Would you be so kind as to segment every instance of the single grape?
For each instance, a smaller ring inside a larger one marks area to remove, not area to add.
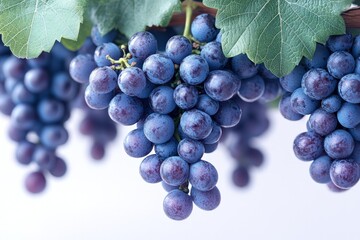
[[[174,186],[178,186],[184,183],[188,179],[190,170],[189,168],[189,164],[179,156],[173,156],[168,158],[167,158],[161,163],[160,172],[161,177],[164,182],[170,185]]]
[[[215,26],[215,19],[212,15],[204,13],[199,15],[192,21],[191,26],[191,33],[193,37],[197,40],[201,42],[209,42],[215,39],[217,34],[218,34],[218,31]]]
[[[354,104],[346,102],[344,103],[343,103],[341,107],[337,113],[337,117],[339,122],[343,127],[348,128],[352,128],[360,124],[360,107],[358,104]]]
[[[262,96],[265,90],[265,83],[263,78],[259,75],[252,76],[254,77],[243,79],[241,81],[241,86],[238,92],[238,94],[243,101],[249,102],[253,102],[260,99]]]
[[[196,104],[198,100],[198,91],[195,86],[190,85],[186,84],[179,84],[175,89],[173,93],[173,98],[177,106],[185,110],[193,108]]]
[[[330,176],[333,183],[338,187],[342,189],[348,189],[352,187],[359,181],[360,175],[360,167],[358,163],[353,161],[352,159],[342,159],[338,160],[335,160],[331,165],[330,172]]]
[[[174,133],[175,129],[175,127],[173,119],[168,115],[160,114],[156,113],[152,113],[145,119],[144,128],[143,126],[144,133],[146,137],[150,141],[155,144],[161,144],[166,142],[170,140]]]
[[[110,60],[106,57],[109,56],[113,59],[116,60],[118,60],[121,56],[122,58],[122,54],[118,46],[113,43],[106,43],[99,45],[96,49],[94,55],[94,60],[98,67],[110,66],[111,64]]]
[[[199,141],[187,138],[183,138],[178,144],[177,149],[178,155],[186,161],[191,164],[196,162],[200,160],[203,155],[205,151],[204,145]]]
[[[192,186],[193,187],[201,191],[208,191],[214,188],[218,180],[218,174],[216,168],[210,163],[206,161],[202,160],[201,160],[190,165],[189,180]]]
[[[180,119],[180,125],[184,133],[191,138],[196,140],[200,140],[205,138],[209,135],[210,135],[212,128],[212,121],[211,117],[207,114],[201,111],[196,109],[193,109],[188,111],[184,112]]]
[[[303,88],[298,88],[291,94],[291,98],[290,100],[292,109],[298,113],[303,115],[307,115],[312,113],[319,107],[320,103],[318,100],[315,100],[311,98],[307,95],[305,94]]]
[[[193,200],[194,204],[200,208],[201,209],[206,210],[208,211],[213,210],[219,206],[221,199],[221,197],[220,192],[216,186],[214,188],[208,191],[201,191],[195,188],[192,188],[190,194]]]
[[[203,59],[205,59],[208,64],[210,72],[212,70],[216,70],[224,68],[228,61],[228,58],[226,58],[222,50],[221,43],[217,42],[213,41],[215,42],[210,42],[205,45],[202,49],[200,54]]]
[[[91,88],[95,93],[104,94],[108,93],[112,91],[116,88],[117,84],[117,75],[115,71],[106,65],[105,67],[100,67],[93,70],[90,75],[89,80],[89,84]]]
[[[72,78],[77,82],[83,84],[83,83],[87,83],[89,82],[89,78],[91,73],[97,66],[92,55],[88,54],[80,54],[75,57],[75,58],[71,60],[69,67],[69,73]]]
[[[202,83],[206,78],[209,72],[209,66],[206,60],[202,57],[198,55],[193,54],[184,58],[180,65],[179,72],[181,79],[185,82],[191,85],[197,85]]]
[[[219,102],[211,98],[206,94],[202,94],[198,96],[198,101],[195,107],[199,110],[200,110],[210,115],[210,116],[215,115],[219,108]]]
[[[301,85],[304,90],[305,94],[312,98],[316,100],[320,100],[329,96],[335,89],[337,85],[337,83],[336,79],[331,76],[326,70],[318,68],[314,69],[312,69],[305,73],[305,75],[303,76]]]
[[[233,99],[224,102],[220,102],[219,105],[219,109],[215,115],[213,117],[216,122],[221,126],[225,128],[229,128],[234,126],[239,123],[242,115],[242,111],[239,104],[238,104],[237,100]]]
[[[157,41],[155,37],[150,32],[142,31],[144,32],[140,32],[136,33],[129,39],[128,46],[129,51],[133,57],[137,58],[141,60],[144,60],[149,56],[156,53],[157,51]]]
[[[360,74],[348,74],[344,76],[343,76],[339,82],[338,85],[338,92],[341,98],[350,103],[360,103]]]
[[[43,172],[39,171],[35,171],[37,172],[31,172],[30,175],[29,173],[25,179],[25,187],[28,192],[35,194],[43,192],[46,186],[46,180]]]
[[[151,183],[157,183],[162,181],[162,179],[160,175],[160,167],[162,163],[162,160],[155,154],[147,156],[142,162],[141,162],[139,171],[141,176],[146,182]]]
[[[354,72],[355,66],[355,60],[351,54],[347,52],[343,51],[338,51],[340,52],[335,52],[331,54],[328,60],[327,64],[327,68],[330,74],[334,77],[339,79],[346,75],[351,73]]]
[[[144,108],[142,103],[138,98],[129,96],[123,93],[120,93],[115,96],[110,102],[108,110],[108,113],[111,119],[116,122],[125,125],[132,125],[139,121],[144,111]]]
[[[170,218],[174,220],[183,220],[187,218],[191,213],[193,208],[193,205],[191,197],[187,194],[180,190],[176,189],[168,193],[168,194],[165,198],[163,204],[163,208],[166,215]]]
[[[354,140],[350,133],[345,130],[341,129],[337,129],[330,134],[325,137],[324,144],[324,148],[326,152],[331,158],[336,159],[340,159],[349,157],[352,153],[354,148]]]
[[[129,132],[125,138],[123,143],[125,151],[129,156],[137,158],[143,157],[147,155],[152,151],[153,145],[145,136],[142,128],[139,129],[136,129]]]
[[[192,53],[192,45],[188,38],[185,37],[181,35],[174,35],[176,36],[172,36],[167,42],[166,45],[166,49],[165,51],[167,56],[176,64],[180,64],[184,58]]]
[[[324,146],[323,148],[324,141],[323,137],[318,134],[314,132],[303,132],[296,137],[293,144],[293,149],[295,154],[297,158],[304,161],[308,161],[313,160],[323,155],[324,151]]]
[[[329,37],[326,44],[329,49],[333,52],[340,51],[349,51],[351,48],[353,43],[353,39],[351,34],[345,34],[341,35],[333,35]]]
[[[311,176],[313,180],[319,183],[327,183],[331,181],[330,174],[330,168],[332,163],[332,159],[328,156],[324,155],[316,159],[311,163],[309,171]]]
[[[216,70],[210,72],[204,83],[204,87],[206,94],[216,101],[224,101],[228,100],[234,96],[238,91],[240,87],[241,83],[239,78],[234,74],[228,71],[220,70]]]
[[[247,56],[246,54],[239,54],[231,59],[231,63],[232,69],[241,79],[253,77],[258,73],[259,65],[254,64]]]
[[[170,58],[162,54],[154,54],[146,58],[146,59],[143,65],[143,70],[146,76],[149,81],[155,84],[164,84],[168,82],[173,78],[175,70],[174,65]]]
[[[320,108],[318,109],[312,113],[309,119],[309,127],[314,131],[319,134],[323,136],[325,136],[329,134],[335,130],[338,124],[336,115],[332,113],[329,113],[324,110]]]
[[[295,67],[292,72],[285,76],[280,78],[279,79],[281,85],[286,91],[291,92],[292,92],[301,87],[301,82],[303,77],[306,72],[306,68],[301,65],[299,65]]]

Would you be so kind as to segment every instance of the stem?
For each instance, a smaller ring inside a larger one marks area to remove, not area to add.
[[[190,28],[191,24],[192,14],[194,5],[192,0],[186,0],[186,14],[185,27],[183,35],[184,36],[189,39],[191,40]]]

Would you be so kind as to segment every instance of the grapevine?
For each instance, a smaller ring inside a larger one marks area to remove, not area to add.
[[[6,1],[0,4],[0,33],[2,37],[0,67],[0,111],[10,117],[9,138],[18,144],[15,155],[16,160],[23,165],[36,165],[36,169],[25,178],[25,188],[34,195],[43,192],[47,184],[46,176],[63,177],[67,169],[66,158],[58,155],[58,148],[66,143],[69,137],[65,124],[74,111],[81,110],[85,116],[79,124],[79,131],[92,139],[90,154],[94,160],[104,159],[107,145],[116,139],[119,126],[132,126],[124,135],[123,148],[130,158],[140,158],[139,167],[140,177],[150,184],[160,183],[167,193],[163,201],[165,215],[174,220],[184,220],[190,216],[194,206],[207,211],[216,209],[221,204],[221,193],[217,186],[219,176],[215,164],[207,159],[222,143],[236,163],[232,176],[233,184],[241,188],[250,185],[252,168],[260,167],[266,158],[254,142],[266,132],[270,125],[267,109],[277,107],[286,120],[297,121],[308,115],[307,131],[300,133],[293,141],[294,155],[302,161],[312,161],[309,170],[311,178],[334,192],[342,192],[355,186],[360,178],[360,133],[360,66],[360,37],[356,35],[360,10],[356,1],[335,1],[331,6],[324,0],[313,3],[301,3],[295,6],[286,1],[269,2],[257,5],[248,0],[240,2],[230,0],[180,1],[155,0],[152,7],[134,0],[134,9],[124,10],[122,1],[100,2],[67,0],[68,4],[52,20],[46,7],[59,7],[60,1],[54,0],[47,3],[14,4]],[[52,26],[54,20],[65,20],[58,32],[47,32],[43,38],[38,29]],[[18,33],[19,43],[13,40]],[[118,9],[122,14],[113,14]],[[30,24],[29,15],[33,20]]]

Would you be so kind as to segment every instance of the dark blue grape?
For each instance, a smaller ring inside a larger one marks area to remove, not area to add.
[[[40,169],[50,169],[56,160],[55,159],[55,153],[51,150],[41,145],[37,145],[37,146],[33,154],[33,156],[32,161],[36,163]]]
[[[282,94],[283,90],[279,82],[279,79],[264,79],[265,83],[265,88],[264,92],[259,100],[262,102],[266,102],[265,103],[274,101],[276,99]]]
[[[220,139],[222,134],[222,129],[219,125],[214,122],[213,122],[212,126],[212,130],[210,134],[205,138],[201,141],[205,144],[213,144],[217,143]]]
[[[209,153],[207,154],[214,152],[217,148],[219,144],[219,142],[215,142],[217,143],[209,144],[202,144],[204,145],[205,153]]]
[[[312,113],[317,109],[320,104],[320,102],[311,98],[307,95],[304,92],[302,88],[298,88],[291,94],[291,98],[290,100],[292,109],[298,113],[303,115],[307,115]]]
[[[166,158],[162,163],[160,169],[160,174],[163,181],[168,184],[174,186],[178,186],[184,183],[188,179],[190,170],[189,165],[185,160],[178,156],[171,156],[173,157]]]
[[[219,102],[211,98],[206,94],[201,94],[200,96],[199,94],[197,105],[196,103],[196,108],[210,115],[210,116],[216,114],[219,108]]]
[[[306,72],[306,68],[301,65],[297,65],[292,72],[285,76],[280,78],[279,79],[281,85],[286,91],[291,92],[292,92],[301,87],[301,82],[304,75]]]
[[[116,37],[117,33],[115,30],[113,30],[103,35],[104,34],[101,34],[97,26],[93,26],[91,30],[91,38],[93,42],[96,46],[98,46],[104,43],[112,42]]]
[[[41,99],[37,106],[37,112],[39,117],[43,122],[48,123],[52,123],[61,121],[64,118],[66,109],[65,110],[65,106],[63,102],[55,99],[49,98],[43,98],[45,99]]]
[[[110,60],[107,59],[107,56],[110,56],[112,59],[117,60],[121,57],[122,57],[122,54],[118,46],[113,43],[106,43],[99,45],[96,49],[94,55],[94,60],[97,65],[97,66],[101,67],[106,66],[110,66],[111,64]]]
[[[360,103],[360,75],[358,74],[349,74],[342,77],[338,84],[338,91],[341,98],[342,98],[346,101],[352,103]]]
[[[335,52],[331,54],[328,60],[327,64],[327,68],[330,74],[334,77],[339,79],[348,74],[354,72],[355,66],[355,60],[351,54],[347,52],[341,51],[337,52]]]
[[[196,87],[191,85],[183,84],[179,84],[175,89],[173,93],[173,98],[177,106],[181,108],[186,110],[195,107],[196,104],[198,100],[198,91]]]
[[[130,131],[125,138],[123,143],[125,151],[129,156],[137,158],[143,157],[147,155],[152,151],[153,145],[145,136],[143,130],[144,129],[137,129]]]
[[[165,86],[159,86],[152,91],[149,97],[150,105],[151,107],[154,111],[155,112],[163,114],[167,114],[171,112],[175,109],[176,105],[176,104],[173,97],[174,93],[174,91],[171,87]]]
[[[201,191],[208,191],[214,188],[218,180],[218,174],[214,166],[210,163],[206,161],[201,160],[190,165],[189,180],[192,186],[193,187]]]
[[[145,120],[144,127],[143,126],[144,133],[147,139],[155,144],[161,144],[166,142],[170,140],[174,133],[175,129],[174,121],[173,120],[170,116],[162,114],[155,113],[151,113]]]
[[[139,121],[142,116],[144,109],[142,102],[137,98],[135,97],[127,96],[126,94],[120,93],[115,96],[110,102],[108,110],[108,113],[111,119],[116,122],[125,125],[132,125]]]
[[[337,82],[335,78],[334,78],[326,71],[324,69],[316,68],[317,69],[312,69],[305,73],[305,75],[303,76],[301,85],[304,90],[305,94],[312,98],[316,100],[320,100],[324,98],[329,96],[335,89],[337,85]]]
[[[219,109],[215,115],[213,117],[216,122],[221,126],[225,128],[229,128],[234,126],[240,122],[242,111],[239,104],[236,100],[232,99],[229,100],[224,102],[220,102],[219,105]]]
[[[156,53],[157,51],[157,41],[155,37],[150,32],[142,31],[144,32],[139,32],[134,34],[130,39],[128,43],[128,49],[132,56],[141,60],[144,60],[149,56]]]
[[[37,172],[32,172],[26,176],[25,181],[25,187],[28,192],[35,194],[43,192],[46,186],[46,180],[43,172],[39,171],[35,171]]]
[[[241,86],[238,92],[238,94],[242,100],[246,101],[247,102],[253,102],[260,99],[262,96],[265,90],[265,83],[263,78],[259,75],[252,76],[254,77],[243,79],[241,81]]]
[[[350,133],[345,130],[341,129],[337,129],[330,134],[325,137],[324,144],[324,148],[326,152],[331,158],[336,159],[346,158],[350,156],[353,151],[354,147],[354,140]]]
[[[84,97],[86,103],[88,107],[98,110],[105,109],[108,107],[109,107],[110,102],[113,98],[115,93],[113,92],[111,92],[103,94],[97,93],[94,91],[93,91],[91,86],[89,85],[88,85],[85,90]]]
[[[166,49],[165,51],[167,56],[176,64],[180,64],[184,58],[192,53],[192,45],[190,41],[185,37],[181,35],[175,35],[168,40],[166,45]]]
[[[41,69],[32,69],[27,72],[24,77],[24,83],[27,89],[32,92],[35,93],[39,93],[43,92],[50,87],[50,78],[48,74],[45,70]]]
[[[104,158],[105,154],[105,145],[102,143],[96,141],[95,140],[91,146],[90,151],[90,153],[91,157],[95,160],[100,160]]]
[[[210,72],[212,70],[216,70],[224,68],[228,61],[228,58],[226,58],[222,50],[221,43],[217,42],[213,41],[215,42],[210,42],[205,45],[202,49],[200,54],[202,58],[204,58],[208,64]]]
[[[333,35],[329,37],[326,44],[329,49],[333,52],[340,51],[349,51],[351,48],[353,43],[353,39],[351,34],[345,34],[341,35]]]
[[[170,218],[174,220],[183,220],[187,218],[191,213],[193,208],[193,205],[191,197],[187,194],[180,190],[176,189],[168,193],[168,194],[165,198],[163,204],[163,208],[166,215]]]
[[[25,165],[27,165],[31,163],[33,154],[35,150],[36,146],[34,143],[30,142],[25,140],[26,141],[21,141],[17,146],[15,153],[15,156],[18,163]]]
[[[291,99],[291,94],[289,93],[285,94],[284,94],[280,100],[279,105],[279,110],[283,117],[289,120],[294,121],[300,120],[305,115],[300,114],[292,108]]]
[[[44,127],[43,127],[40,134],[40,140],[43,145],[51,149],[54,149],[61,145],[65,144],[67,141],[69,137],[69,135],[67,131],[64,127],[63,125],[49,125]]]
[[[321,44],[317,43],[315,51],[312,59],[310,60],[305,58],[305,65],[309,68],[324,68],[325,70],[327,63],[327,61],[331,53],[330,52],[328,49],[328,48]]]
[[[35,110],[31,105],[23,104],[20,104],[16,105],[11,113],[11,121],[16,127],[21,129],[28,130],[32,129],[36,124],[37,122],[37,118]]]
[[[245,187],[249,185],[250,181],[250,177],[249,173],[248,168],[247,168],[243,166],[238,166],[233,172],[232,176],[232,180],[234,184],[238,187]]]
[[[359,56],[360,58],[360,35],[356,36],[355,37],[353,43],[352,50],[351,52],[354,58],[357,59]]]
[[[198,55],[193,54],[184,58],[180,65],[179,72],[181,79],[185,82],[191,85],[197,85],[203,82],[206,78],[209,72],[209,66],[206,60],[202,57]]]
[[[146,182],[151,183],[157,183],[162,181],[162,179],[160,175],[160,167],[162,163],[162,161],[157,155],[153,154],[148,156],[141,162],[139,172],[141,176]]]
[[[156,144],[155,147],[155,152],[157,155],[158,156],[164,159],[172,156],[176,156],[177,154],[178,141],[173,137],[168,141],[162,144]]]
[[[216,70],[210,72],[204,83],[204,87],[206,94],[216,101],[224,101],[228,100],[234,96],[237,92],[239,89],[241,84],[240,80],[236,75],[229,71],[220,70]]]
[[[335,160],[331,165],[330,172],[330,176],[333,183],[338,187],[342,189],[348,189],[352,187],[359,181],[360,175],[360,167],[358,163],[353,161],[352,159],[342,159],[338,160]]]
[[[69,67],[69,73],[72,78],[77,82],[82,83],[88,83],[89,81],[89,77],[91,73],[97,66],[92,55],[88,54],[80,54],[75,57],[75,58],[71,60]]]
[[[201,191],[195,188],[191,188],[191,194],[190,194],[195,205],[199,207],[201,209],[206,210],[208,211],[213,210],[218,207],[221,201],[221,197],[220,192],[216,186],[214,188],[208,191]]]
[[[80,90],[80,85],[71,79],[69,75],[64,72],[62,72],[55,75],[52,80],[51,91],[52,94],[57,98],[64,101],[68,101],[72,100],[76,98]]]
[[[144,73],[140,68],[136,67],[130,67],[125,69],[124,69],[120,74],[118,78],[118,84],[121,91],[126,94],[130,96],[136,96],[141,95],[142,91],[145,89],[146,85],[146,78]]]
[[[241,78],[249,78],[254,76],[258,73],[259,65],[254,64],[247,56],[246,54],[240,54],[232,58],[231,62],[232,66],[232,70]]]
[[[311,163],[309,171],[311,176],[313,180],[319,183],[327,183],[331,181],[330,176],[330,168],[332,163],[332,159],[329,157],[325,155],[316,159]]]
[[[341,108],[342,102],[341,98],[337,95],[333,94],[335,95],[328,96],[330,97],[324,98],[321,102],[321,107],[326,111],[330,113],[335,113]]]
[[[218,31],[215,26],[215,19],[212,15],[204,13],[199,15],[192,21],[191,26],[191,32],[193,37],[200,42],[208,42],[213,41],[218,33]]]
[[[15,106],[15,104],[12,99],[11,96],[4,94],[2,95],[0,95],[0,111],[5,115],[10,116]]]
[[[7,58],[2,67],[2,70],[5,77],[8,78],[22,79],[24,76],[26,72],[27,68],[27,63],[25,59],[16,58],[15,56],[9,56],[11,57]]]
[[[191,164],[196,162],[200,160],[203,155],[205,151],[204,146],[201,142],[191,139],[187,138],[183,138],[179,143],[177,149],[177,151],[180,157],[181,157],[186,161]]]
[[[184,133],[191,138],[196,140],[200,140],[205,138],[211,133],[212,127],[212,121],[211,117],[207,114],[201,111],[196,109],[192,109],[183,113],[180,120],[180,125]]]
[[[67,166],[64,160],[61,158],[57,156],[56,155],[54,164],[49,168],[49,172],[52,176],[57,177],[63,177],[67,171]]]
[[[303,132],[296,137],[293,144],[293,149],[295,154],[297,158],[304,161],[308,161],[313,160],[319,157],[324,154],[324,149],[323,145],[324,141],[323,137],[318,134],[314,132]]]
[[[93,70],[90,75],[89,80],[89,86],[90,84],[92,90],[96,93],[103,94],[108,93],[112,91],[116,88],[117,84],[117,75],[115,71],[109,67],[105,66],[106,67],[100,67]]]
[[[341,107],[337,113],[337,117],[340,124],[345,127],[348,128],[352,128],[359,124],[360,122],[360,107],[358,104],[354,104],[346,102],[344,103],[343,103]]]
[[[319,134],[323,136],[325,136],[329,134],[336,129],[337,125],[337,118],[335,114],[326,112],[326,111],[320,108],[318,109],[312,113],[309,119],[309,127],[314,131]]]
[[[175,72],[174,65],[170,58],[162,54],[154,54],[146,58],[146,59],[143,65],[143,70],[146,76],[149,81],[155,84],[164,84],[170,81],[172,78]]]

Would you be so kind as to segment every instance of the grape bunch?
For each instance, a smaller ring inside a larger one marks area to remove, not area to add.
[[[18,163],[25,165],[36,165],[35,170],[31,171],[25,179],[25,187],[31,193],[40,193],[46,188],[46,176],[50,174],[55,177],[61,177],[66,173],[67,167],[65,161],[57,152],[58,147],[59,147],[67,142],[69,135],[64,125],[70,116],[71,106],[71,102],[78,96],[80,85],[73,81],[68,73],[67,65],[74,55],[59,44],[55,45],[51,53],[42,53],[38,58],[29,60],[21,59],[17,58],[11,54],[8,48],[1,44],[0,49],[1,54],[0,63],[0,111],[4,114],[10,117],[10,125],[8,129],[8,136],[17,144],[15,156]]]
[[[218,180],[218,174],[214,165],[203,159],[205,153],[210,153],[216,150],[224,128],[231,128],[239,123],[242,113],[241,106],[243,101],[252,102],[259,100],[270,101],[279,96],[281,89],[278,79],[263,66],[254,64],[243,54],[231,59],[225,57],[221,47],[221,35],[215,27],[215,18],[208,14],[200,14],[191,23],[191,39],[181,35],[174,35],[166,42],[165,51],[159,52],[157,40],[150,32],[145,31],[134,34],[129,40],[127,45],[116,46],[116,34],[106,34],[98,44],[93,54],[83,53],[76,56],[71,62],[69,70],[74,80],[86,85],[84,100],[90,108],[102,111],[106,109],[109,116],[116,123],[127,126],[136,125],[135,129],[129,132],[124,139],[124,149],[129,156],[136,158],[143,158],[139,171],[142,178],[149,183],[161,183],[168,193],[163,202],[163,208],[167,216],[175,220],[183,220],[191,214],[194,204],[203,210],[214,210],[220,203],[221,196],[216,184]]]
[[[335,191],[341,191],[349,189],[357,183],[360,177],[360,124],[360,67],[359,63],[360,49],[360,36],[354,37],[350,34],[331,36],[325,45],[318,44],[314,55],[311,60],[304,58],[301,63],[288,75],[280,79],[281,86],[288,92],[283,95],[279,105],[280,111],[285,118],[294,121],[309,115],[307,123],[307,131],[300,134],[295,138],[293,147],[296,157],[304,161],[312,161],[310,168],[310,175],[314,181],[328,185],[329,189]]]

